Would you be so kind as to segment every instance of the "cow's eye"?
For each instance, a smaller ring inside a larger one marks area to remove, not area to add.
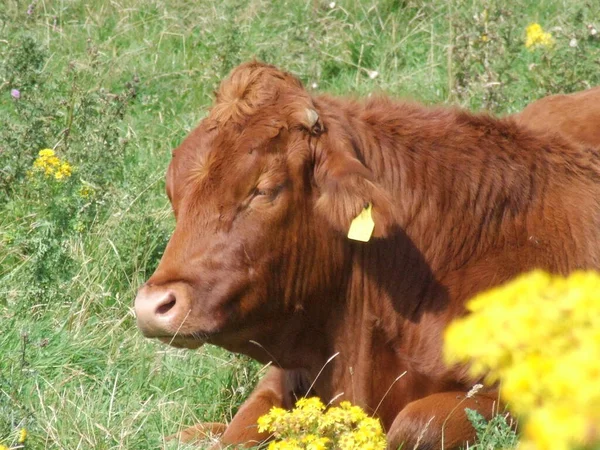
[[[254,196],[268,196],[272,195],[273,191],[271,190],[266,189],[262,188],[255,188],[254,192]]]
[[[281,191],[283,187],[282,185],[271,187],[256,187],[253,192],[252,195],[253,198],[270,200],[274,200],[278,195]]]

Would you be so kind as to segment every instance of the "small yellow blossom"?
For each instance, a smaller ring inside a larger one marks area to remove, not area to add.
[[[58,180],[65,178],[70,177],[72,173],[72,169],[69,163],[65,162],[64,162],[62,163],[61,163],[59,168],[56,170],[55,174],[55,178]]]
[[[538,47],[548,47],[554,45],[554,40],[550,33],[544,31],[540,24],[534,23],[529,25],[526,29],[526,40],[525,44],[526,48],[531,49]]]
[[[22,428],[19,433],[18,442],[19,444],[23,444],[26,441],[27,437],[27,430],[24,428]]]
[[[51,149],[44,149],[39,151],[37,159],[33,162],[33,171],[27,173],[32,177],[34,172],[42,172],[46,177],[53,176],[57,180],[62,180],[71,176],[72,174],[72,166],[66,161],[62,160],[56,156],[55,151]]]
[[[304,448],[297,439],[287,439],[282,441],[274,441],[269,444],[268,450],[304,450]]]
[[[600,444],[600,437],[597,425],[600,421],[600,307],[600,275],[592,272],[576,272],[565,278],[537,271],[518,278],[512,282],[476,296],[467,306],[470,315],[451,324],[445,332],[445,358],[450,363],[469,363],[472,375],[476,377],[486,375],[488,383],[501,380],[501,395],[509,406],[525,423],[522,447],[540,450],[566,450],[573,447]]]
[[[80,188],[78,193],[80,197],[84,199],[88,199],[94,195],[94,189],[88,185],[83,184]]]
[[[268,414],[260,417],[257,422],[258,426],[258,431],[263,432],[267,431],[274,426],[280,422],[287,413],[287,411],[281,408],[273,407]]]

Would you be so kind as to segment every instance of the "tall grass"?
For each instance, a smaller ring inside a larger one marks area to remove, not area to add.
[[[432,103],[451,103],[502,114],[518,111],[529,101],[550,93],[577,90],[600,83],[600,39],[589,30],[600,27],[600,2],[554,0],[462,1],[369,0],[336,2],[314,0],[277,2],[266,1],[84,0],[4,0],[0,5],[0,443],[15,444],[19,428],[28,429],[27,448],[76,449],[155,449],[164,445],[163,437],[199,420],[228,421],[261,373],[261,368],[244,358],[209,346],[196,352],[177,351],[143,339],[136,330],[131,306],[136,290],[155,268],[173,225],[162,179],[172,150],[204,115],[218,82],[237,64],[254,57],[280,66],[298,75],[310,90],[350,95],[384,92]],[[51,148],[76,168],[68,180],[60,181],[29,173],[40,149]],[[526,50],[523,44],[526,25],[537,20],[557,39],[554,49]]]

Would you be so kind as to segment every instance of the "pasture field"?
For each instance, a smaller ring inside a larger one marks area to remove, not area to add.
[[[245,358],[208,346],[194,352],[172,349],[144,339],[136,330],[132,306],[137,287],[153,272],[174,224],[162,182],[171,151],[205,114],[217,84],[236,64],[255,57],[296,73],[309,89],[337,94],[383,92],[434,104],[447,103],[500,114],[516,113],[532,100],[552,93],[577,91],[600,84],[600,2],[593,0],[366,0],[347,1],[185,0],[3,0],[0,4],[0,444],[16,448],[20,429],[27,429],[26,449],[130,449],[187,448],[176,443],[165,444],[162,438],[198,421],[228,421],[265,369]],[[553,45],[525,48],[526,26],[536,22],[552,35]],[[481,448],[503,447],[511,439],[503,430],[478,423],[488,439]]]

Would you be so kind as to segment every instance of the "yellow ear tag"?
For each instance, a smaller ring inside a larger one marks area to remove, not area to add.
[[[349,239],[355,240],[363,242],[367,242],[370,240],[375,224],[372,217],[372,205],[370,202],[360,213],[357,217],[354,218],[351,224],[347,235]]]

